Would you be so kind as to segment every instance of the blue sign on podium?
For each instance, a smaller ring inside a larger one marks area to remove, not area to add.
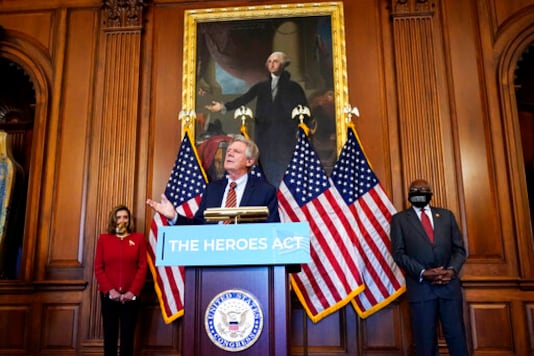
[[[156,254],[156,266],[210,266],[233,265],[271,265],[304,264],[310,262],[310,228],[308,222],[297,222],[293,223],[257,223],[235,224],[217,224],[186,226],[171,226],[159,227]]]

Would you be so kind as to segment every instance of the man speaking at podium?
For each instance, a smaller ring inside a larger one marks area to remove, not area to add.
[[[249,174],[259,156],[259,149],[255,143],[241,135],[235,135],[227,149],[224,164],[226,174],[225,178],[209,183],[203,193],[199,208],[192,219],[179,215],[172,204],[163,193],[161,197],[161,203],[147,198],[147,205],[167,219],[171,225],[196,225],[208,223],[204,217],[204,211],[208,208],[216,208],[248,206],[267,206],[269,211],[266,222],[280,222],[276,192],[276,188],[264,180]]]

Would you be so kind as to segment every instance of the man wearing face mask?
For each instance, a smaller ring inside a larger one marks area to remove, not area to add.
[[[451,356],[463,356],[468,354],[462,308],[463,304],[461,286],[458,275],[466,257],[466,253],[461,233],[453,213],[446,209],[429,206],[433,194],[429,183],[421,178],[410,183],[408,197],[411,207],[394,215],[391,221],[391,237],[393,258],[400,268],[405,271],[406,279],[407,296],[410,307],[411,322],[417,356],[430,356],[439,355],[437,340],[437,322],[440,321],[448,347]]]

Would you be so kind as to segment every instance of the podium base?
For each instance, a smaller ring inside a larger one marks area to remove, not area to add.
[[[236,266],[208,267],[186,267],[185,282],[183,333],[182,351],[184,356],[208,355],[213,356],[233,354],[238,351],[240,356],[285,356],[289,354],[289,279],[285,266]]]

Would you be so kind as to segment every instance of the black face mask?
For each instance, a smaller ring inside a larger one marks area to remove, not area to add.
[[[421,208],[429,204],[430,201],[432,197],[432,193],[428,192],[414,191],[409,193],[409,197],[408,199],[412,205],[416,207]]]

